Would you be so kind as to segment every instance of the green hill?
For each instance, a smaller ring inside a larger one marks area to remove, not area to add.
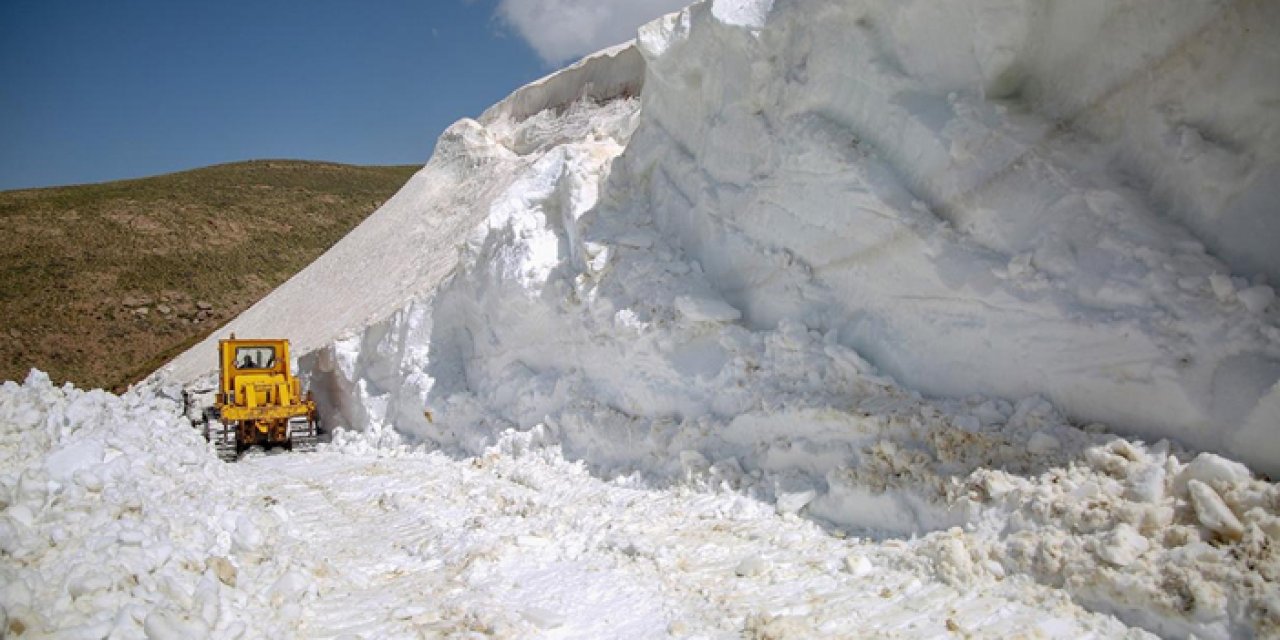
[[[315,162],[268,160],[221,165],[155,177],[91,185],[0,192],[0,223],[5,230],[0,256],[0,379],[22,379],[30,367],[44,369],[56,380],[117,390],[145,375],[234,316],[322,254],[397,191],[418,168],[413,166],[366,167]]]

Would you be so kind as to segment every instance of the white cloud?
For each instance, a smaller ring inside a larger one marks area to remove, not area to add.
[[[686,6],[692,0],[501,0],[496,15],[528,42],[543,60],[549,64],[557,64],[633,38],[638,27],[653,19]]]

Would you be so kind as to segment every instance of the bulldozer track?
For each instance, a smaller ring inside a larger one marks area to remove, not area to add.
[[[291,442],[290,448],[294,452],[310,452],[315,451],[319,439],[318,424],[303,417],[289,419],[290,438]]]
[[[217,457],[224,462],[236,462],[240,456],[235,425],[225,423],[217,419],[210,418],[205,421],[203,427],[205,437],[213,446]],[[292,452],[299,453],[315,452],[320,438],[318,424],[303,418],[290,419],[291,436],[289,448]]]
[[[237,460],[239,453],[236,441],[236,431],[233,425],[229,425],[215,419],[211,419],[206,422],[205,434],[207,439],[213,444],[217,457],[225,462],[233,462]]]

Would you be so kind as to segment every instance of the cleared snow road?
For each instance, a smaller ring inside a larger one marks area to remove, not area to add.
[[[480,456],[454,457],[383,442],[376,433],[344,434],[324,451],[310,454],[248,455],[235,465],[220,462],[170,399],[136,391],[121,396],[52,385],[44,374],[33,373],[23,385],[0,383],[0,628],[10,637],[99,638],[394,638],[439,637],[559,638],[746,637],[1150,637],[1106,616],[1085,612],[1063,592],[999,570],[958,571],[972,556],[948,531],[915,540],[860,540],[778,511],[801,508],[792,497],[780,496],[779,506],[722,487],[715,475],[690,475],[667,487],[652,487],[632,477],[605,480],[566,460],[537,432],[504,432]]]
[[[262,501],[286,510],[288,538],[275,551],[310,569],[292,589],[275,587],[276,598],[294,599],[301,609],[289,612],[300,635],[310,637],[432,637],[457,634],[508,637],[943,637],[970,634],[1006,637],[1147,637],[1109,618],[1084,612],[1061,593],[1017,579],[979,583],[962,592],[934,580],[912,541],[868,541],[825,531],[809,520],[776,513],[774,507],[737,494],[680,487],[653,490],[628,479],[604,482],[549,450],[526,452],[508,442],[507,450],[458,461],[437,452],[396,458],[325,452],[307,455],[250,455],[232,468],[259,491]]]

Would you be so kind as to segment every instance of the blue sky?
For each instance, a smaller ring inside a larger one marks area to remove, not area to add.
[[[679,0],[113,0],[0,0],[0,189],[84,183],[152,175],[224,162],[261,158],[300,158],[363,164],[424,164],[440,131],[459,118],[476,115],[519,86],[549,72],[564,61],[632,35],[637,24],[681,4]]]

